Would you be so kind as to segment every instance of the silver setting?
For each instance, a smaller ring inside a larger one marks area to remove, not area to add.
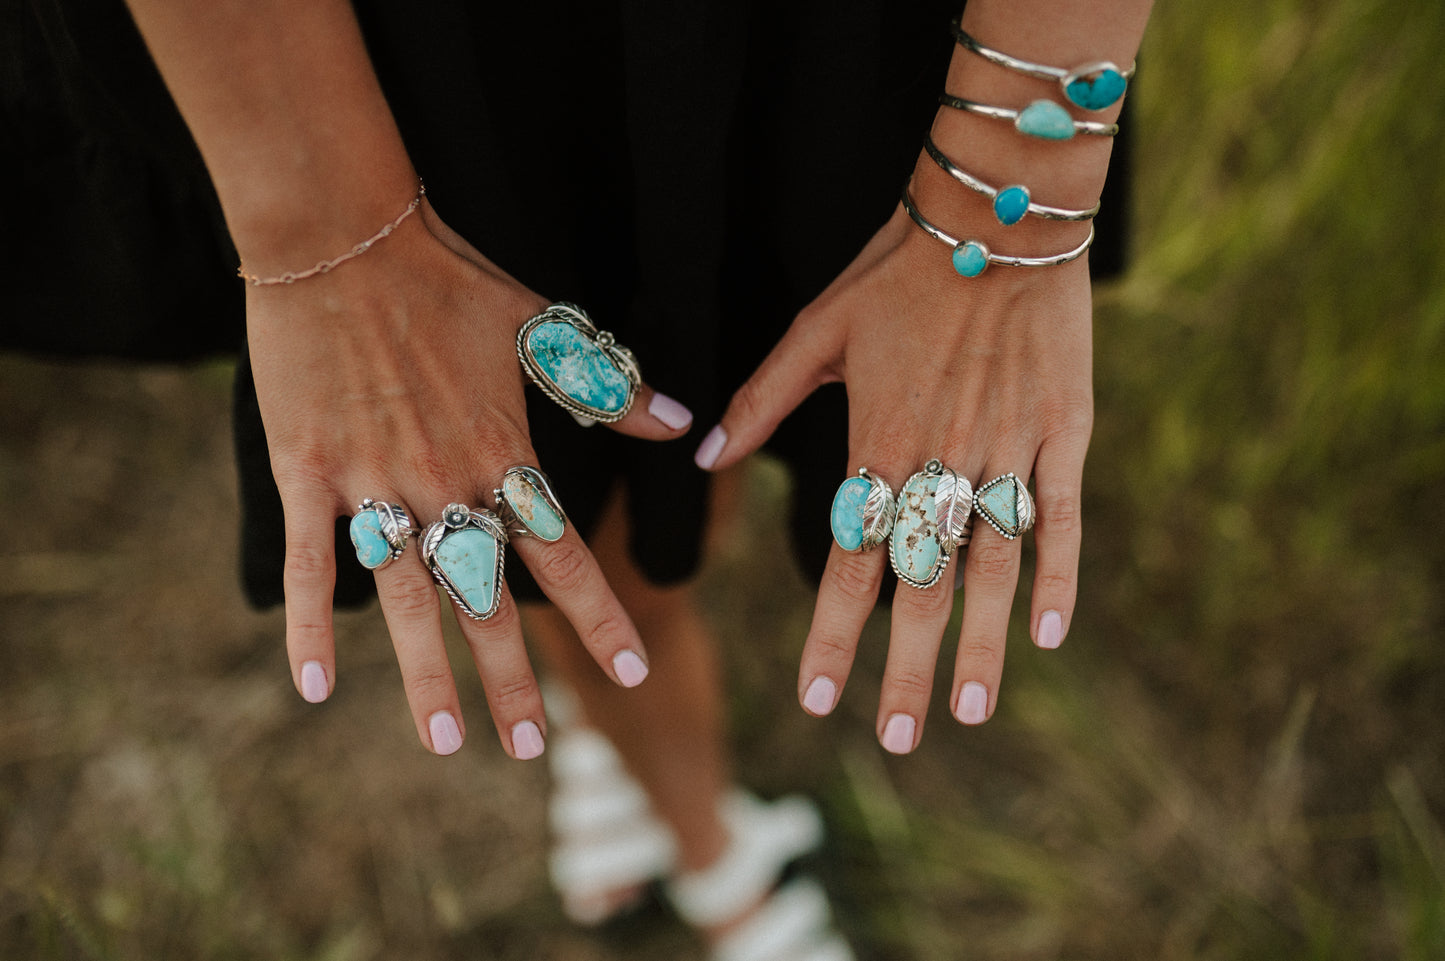
[[[990,118],[1012,122],[1017,130],[1018,124],[1023,111],[974,101],[952,95],[945,92],[939,96],[939,103],[952,108]],[[1076,134],[1103,136],[1117,136],[1119,129],[1118,123],[1108,124],[1095,121],[1083,121],[1073,120],[1073,129]]]
[[[944,467],[936,461],[930,461],[929,467],[938,465],[939,480],[935,495],[935,511],[940,547],[949,555],[968,544],[971,538],[973,503],[973,490],[970,481],[950,468]]]
[[[851,553],[867,553],[886,542],[892,530],[897,510],[897,503],[894,492],[885,480],[865,467],[860,467],[856,475],[869,483],[869,492],[864,501],[862,516],[862,536],[860,546],[850,551],[839,544],[840,548]]]
[[[945,549],[941,531],[937,524],[937,501],[935,492],[935,528],[933,535],[940,545],[940,559],[929,579],[920,581],[900,569],[891,546],[888,552],[890,565],[901,582],[917,589],[928,589],[940,581],[949,568],[953,553]],[[935,458],[929,460],[922,470],[909,477],[900,488],[895,511],[901,513],[901,505],[904,492],[915,479],[921,477],[942,477],[947,469],[943,467],[941,460]]]
[[[974,494],[974,511],[1006,539],[1012,540],[1033,528],[1036,518],[1035,504],[1024,483],[1010,472],[994,478],[978,487]],[[1017,524],[1008,525],[1003,519],[995,517],[982,502],[983,495],[994,488],[1006,484],[1012,485],[1016,498],[1015,502],[1017,518]]]
[[[937,145],[929,132],[925,137],[924,147],[936,164],[958,182],[989,199],[991,203],[1005,190],[1016,188],[1023,190],[1029,198],[1026,213],[1040,218],[1059,221],[1079,221],[1092,220],[1102,207],[1100,201],[1087,209],[1072,209],[1049,206],[1033,202],[1028,188],[1017,184],[997,189],[958,167]]]
[[[1067,88],[1077,80],[1095,76],[1107,70],[1117,72],[1125,80],[1125,91],[1137,68],[1137,61],[1124,70],[1111,61],[1094,61],[1071,68],[1063,68],[1040,64],[1015,57],[984,45],[963,30],[959,18],[951,20],[950,28],[955,40],[962,46],[984,59],[997,65],[1034,78],[1058,82],[1067,99]],[[1097,109],[1106,109],[1116,103],[1118,99],[1111,103]],[[1068,100],[1071,105],[1079,107],[1074,101]]]
[[[537,468],[519,464],[504,472],[504,479],[510,475],[520,476],[538,492],[544,500],[561,518],[565,534],[567,517],[546,474]],[[519,517],[515,508],[506,497],[503,484],[493,491],[497,506],[497,515],[511,537],[533,537],[551,544],[562,537],[545,538],[535,532]]]
[[[575,304],[559,302],[550,305],[541,313],[529,319],[518,332],[516,346],[521,365],[535,384],[551,399],[577,418],[608,423],[618,421],[630,411],[642,381],[636,358],[629,349],[617,344],[612,333],[599,330],[587,314]],[[569,323],[603,351],[616,369],[625,376],[629,384],[626,400],[619,411],[605,411],[582,403],[566,394],[551,380],[537,362],[528,342],[530,331],[547,321],[561,321]]]
[[[503,589],[505,546],[508,541],[507,529],[496,514],[484,508],[474,510],[463,504],[455,503],[447,506],[442,519],[429,525],[420,539],[421,557],[437,582],[447,593],[461,611],[474,620],[485,620],[494,614],[499,607]],[[467,528],[483,530],[497,541],[494,577],[495,587],[491,607],[485,611],[474,608],[463,596],[458,588],[439,567],[435,556],[438,548],[448,535]]]
[[[370,570],[378,571],[383,569],[403,555],[409,537],[420,534],[420,530],[413,527],[409,514],[404,507],[395,503],[377,501],[371,498],[365,498],[354,512],[353,517],[367,511],[377,513],[381,535],[390,547],[390,553],[387,559]]]
[[[1061,254],[1043,257],[1027,257],[995,254],[983,242],[971,239],[961,240],[945,232],[930,222],[920,213],[912,200],[907,183],[901,197],[902,205],[917,225],[928,234],[953,249],[970,245],[980,248],[986,258],[986,265],[1033,267],[1055,266],[1070,262],[1084,255],[1092,244],[1095,236],[1094,227],[1090,222],[1089,234],[1077,248]]]

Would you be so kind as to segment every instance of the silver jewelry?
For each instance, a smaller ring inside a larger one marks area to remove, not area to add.
[[[1003,188],[995,188],[961,169],[938,148],[930,133],[925,136],[924,146],[926,151],[939,167],[964,186],[990,199],[995,218],[1004,226],[1017,224],[1027,213],[1045,219],[1061,221],[1082,221],[1094,219],[1102,204],[1096,203],[1090,208],[1081,210],[1053,207],[1034,203],[1028,188],[1022,185],[1010,185]]]
[[[935,504],[935,520],[938,530],[939,543],[944,552],[950,555],[960,548],[967,546],[971,538],[973,499],[973,489],[968,479],[935,460],[925,466],[925,472],[937,472],[939,477],[934,496]]]
[[[438,583],[469,618],[483,620],[495,613],[501,601],[507,531],[496,514],[486,509],[470,509],[464,504],[449,504],[441,520],[430,524],[421,538],[421,557]]]
[[[1039,79],[1057,81],[1068,101],[1085,110],[1097,111],[1105,109],[1117,102],[1125,93],[1129,81],[1135,73],[1136,64],[1132,64],[1126,69],[1121,69],[1112,61],[1098,61],[1086,63],[1070,69],[1040,64],[1024,60],[983,45],[962,29],[959,19],[955,18],[950,25],[953,35],[958,43],[984,59],[1004,68]]]
[[[923,470],[911,476],[900,489],[896,517],[890,539],[889,562],[902,583],[925,590],[938,582],[947,569],[955,551],[968,543],[970,532],[970,492],[968,481],[935,458],[928,461]]]
[[[1012,540],[1031,529],[1035,522],[1035,505],[1023,482],[1010,472],[995,478],[980,486],[974,493],[974,510],[1005,538]]]
[[[864,467],[859,469],[857,475],[845,479],[836,492],[831,508],[830,525],[835,542],[844,550],[851,553],[870,551],[886,541],[892,529],[897,509],[894,493],[885,480]]]
[[[1010,121],[1021,134],[1047,140],[1069,140],[1076,134],[1103,136],[1116,136],[1120,125],[1091,121],[1076,121],[1068,114],[1067,110],[1052,100],[1044,99],[1035,100],[1020,110],[985,104],[945,93],[939,95],[939,103],[952,108],[994,119]]]
[[[314,276],[327,273],[339,265],[366,252],[375,244],[395,231],[420,205],[426,194],[424,182],[419,178],[417,194],[399,216],[384,226],[375,234],[338,257],[318,262],[315,266],[301,271],[284,273],[274,277],[261,277],[246,273],[243,266],[238,266],[236,274],[250,286],[267,286],[293,283]]]
[[[1039,267],[1060,265],[1078,259],[1088,250],[1094,239],[1094,227],[1091,222],[1088,236],[1077,248],[1061,254],[1043,257],[1026,257],[995,254],[981,240],[959,240],[940,229],[924,218],[914,204],[906,184],[901,195],[903,206],[915,223],[928,234],[953,249],[952,260],[954,268],[962,277],[978,277],[989,265]]]
[[[614,422],[625,416],[631,407],[641,382],[640,370],[632,351],[616,343],[610,331],[600,331],[584,311],[576,305],[558,302],[551,305],[523,325],[517,336],[517,351],[522,367],[546,395],[572,414],[595,421]]]
[[[407,538],[420,532],[413,527],[409,514],[401,505],[365,498],[358,507],[350,523],[349,532],[359,563],[371,571],[379,570],[401,557],[407,545]]]
[[[501,485],[494,492],[497,505],[497,514],[511,536],[534,537],[550,543],[559,540],[565,531],[566,517],[547,476],[537,468],[523,465],[511,467],[504,473]]]

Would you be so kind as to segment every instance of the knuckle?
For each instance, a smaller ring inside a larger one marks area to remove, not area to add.
[[[450,701],[453,687],[453,680],[450,670],[444,664],[440,665],[411,666],[405,673],[405,686],[412,701],[424,707]]]
[[[850,662],[855,653],[857,638],[849,639],[843,635],[825,631],[812,634],[807,643],[809,656],[832,663],[841,662]]]
[[[389,614],[403,622],[413,622],[436,619],[438,610],[437,596],[434,589],[419,588],[415,589],[409,588],[387,591],[383,599]]]
[[[293,542],[287,544],[284,561],[284,576],[288,584],[299,588],[323,587],[331,582],[334,577],[334,567],[330,553],[324,549],[307,544]]]
[[[927,698],[931,695],[933,683],[932,673],[911,668],[904,668],[889,672],[885,679],[885,684],[895,696],[900,696],[911,702]]]
[[[734,394],[728,406],[727,415],[729,422],[736,425],[754,422],[760,418],[764,409],[764,401],[761,385],[756,376],[743,383]]]
[[[1054,533],[1075,534],[1082,532],[1082,510],[1080,497],[1075,491],[1061,495],[1057,494],[1041,501],[1038,506],[1039,514],[1039,525]]]
[[[871,605],[876,601],[882,578],[882,569],[875,563],[868,562],[860,555],[848,555],[843,561],[836,565],[832,571],[832,580],[833,588],[844,601],[854,606]]]
[[[1016,577],[1019,562],[1016,553],[1009,542],[1000,538],[991,538],[981,543],[975,542],[970,548],[968,564],[978,583],[987,586],[1004,586],[1013,582]]]
[[[529,672],[519,672],[500,679],[493,680],[488,686],[487,694],[495,714],[509,716],[527,712],[536,697],[537,689],[535,681]]]
[[[1034,591],[1050,596],[1071,596],[1075,589],[1076,580],[1072,572],[1060,572],[1036,571],[1034,577]]]
[[[558,542],[547,546],[530,567],[536,578],[554,590],[569,592],[583,586],[589,566],[587,557],[580,548]]]
[[[995,661],[998,657],[999,647],[995,642],[978,638],[962,638],[959,643],[958,650],[958,657],[960,661],[972,664]]]
[[[634,634],[630,621],[621,613],[615,610],[596,615],[579,635],[587,646],[625,649]]]

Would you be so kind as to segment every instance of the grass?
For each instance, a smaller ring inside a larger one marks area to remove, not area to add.
[[[937,711],[917,756],[895,760],[876,748],[872,720],[887,624],[876,620],[839,716],[820,725],[792,706],[792,676],[811,601],[798,576],[777,557],[760,566],[743,533],[726,543],[703,588],[724,629],[742,777],[766,793],[807,787],[825,801],[835,830],[824,864],[848,928],[871,956],[886,959],[1437,959],[1445,956],[1445,662],[1441,583],[1445,581],[1445,178],[1441,178],[1445,12],[1433,5],[1269,1],[1161,6],[1150,29],[1134,104],[1139,140],[1132,272],[1097,296],[1097,429],[1086,479],[1087,530],[1080,609],[1065,649],[1045,656],[1015,638],[998,715],[986,727],[963,732]],[[278,616],[247,611],[234,584],[233,486],[225,428],[228,372],[76,368],[0,359],[0,494],[9,515],[0,573],[0,958],[53,959],[674,958],[698,948],[662,918],[597,942],[563,926],[542,874],[541,770],[508,762],[485,735],[443,764],[417,748],[384,633],[373,611],[340,618],[346,682],[324,710],[307,709],[286,686]],[[785,477],[764,463],[748,477],[769,530]],[[482,698],[470,688],[464,707],[480,728]]]

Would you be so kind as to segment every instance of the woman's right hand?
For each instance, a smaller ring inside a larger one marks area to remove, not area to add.
[[[492,508],[489,494],[512,465],[538,465],[528,435],[521,368],[515,346],[518,329],[547,302],[498,268],[450,231],[425,201],[419,211],[364,254],[324,274],[289,284],[248,288],[248,333],[257,394],[285,515],[287,644],[294,681],[308,701],[326,697],[338,679],[331,606],[336,565],[357,560],[334,556],[335,519],[352,513],[364,498],[402,504],[420,529],[438,518],[450,502]],[[444,644],[438,591],[413,542],[398,560],[375,572],[378,592],[419,736],[428,749],[446,755],[459,748],[465,729]],[[637,632],[576,531],[569,525],[559,542],[516,537],[511,544],[605,672],[621,685],[633,686],[646,675],[647,657]],[[525,651],[516,607],[504,588],[500,608],[487,620],[458,619],[478,670],[503,747],[516,758],[535,757],[543,747],[545,720],[540,694]],[[611,426],[634,437],[666,441],[686,432],[691,415],[644,385],[628,415]]]

